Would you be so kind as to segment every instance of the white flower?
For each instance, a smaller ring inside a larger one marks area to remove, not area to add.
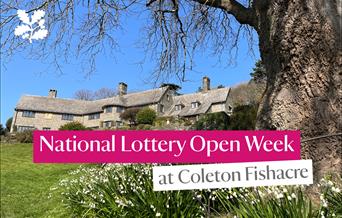
[[[291,196],[294,200],[296,197],[297,196],[293,193],[292,192]]]
[[[156,217],[160,217],[161,215],[161,213],[157,212],[156,215]]]
[[[340,189],[337,187],[338,188],[332,187],[332,191],[338,193],[340,192]]]
[[[291,196],[287,196],[287,198],[290,202],[292,199],[292,197]]]
[[[284,197],[285,196],[281,193],[279,194],[277,194],[276,197],[278,199],[280,199]]]

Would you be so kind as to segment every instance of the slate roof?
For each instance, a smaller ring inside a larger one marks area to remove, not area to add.
[[[221,103],[226,102],[227,99],[230,91],[230,88],[222,88],[218,89],[213,89],[206,92],[201,92],[176,96],[174,98],[174,103],[170,111],[163,116],[182,116],[180,117],[192,116],[206,113],[209,109],[212,104]],[[191,108],[191,103],[194,102],[198,102],[200,103],[199,107],[195,108]],[[184,105],[182,109],[177,111],[174,109],[176,109],[176,105]]]
[[[27,110],[43,112],[60,113],[79,115],[95,113],[103,111],[103,107],[107,106],[111,106],[136,107],[156,103],[159,101],[168,89],[168,87],[164,87],[162,88],[154,89],[141,92],[132,93],[121,96],[116,96],[109,98],[91,101],[80,100],[70,99],[54,98],[43,96],[34,96],[26,95],[22,96],[16,106],[16,110]]]

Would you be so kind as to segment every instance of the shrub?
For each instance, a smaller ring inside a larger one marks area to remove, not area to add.
[[[156,118],[156,112],[152,109],[147,107],[142,109],[137,113],[137,116],[136,116],[138,124],[148,124],[152,125],[154,121]]]
[[[81,123],[77,121],[72,121],[74,122],[70,122],[63,125],[58,129],[60,130],[86,130],[90,129],[86,127]]]
[[[214,113],[203,115],[197,122],[196,120],[195,126],[194,124],[196,130],[227,130],[228,128],[229,122],[229,118],[227,114],[223,112],[218,112],[220,113]]]
[[[228,128],[228,129],[235,130],[250,130],[255,129],[256,120],[257,114],[257,106],[255,105],[242,105],[234,108],[232,116],[230,118],[230,122]]]
[[[17,132],[15,135],[16,142],[17,141],[21,143],[32,143],[33,141],[33,131],[29,130],[28,130],[21,132]]]
[[[13,119],[11,116],[6,122],[6,130],[9,132],[11,129],[11,127]]]
[[[130,109],[126,109],[122,114],[121,112],[120,117],[122,120],[126,120],[130,122],[128,123],[135,125],[136,123],[137,117],[136,119],[137,114],[140,110],[140,108],[128,108]]]
[[[176,122],[174,117],[157,117],[155,120],[154,125],[157,127],[162,127],[169,123],[169,124],[174,123]]]
[[[6,131],[6,129],[2,127],[4,126],[1,124],[0,125],[0,135],[5,135]]]

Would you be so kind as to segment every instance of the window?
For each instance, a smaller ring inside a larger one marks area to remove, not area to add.
[[[178,104],[180,105],[176,105],[175,108],[175,110],[178,111],[182,109],[182,105]]]
[[[17,128],[17,132],[20,132],[32,130],[36,129],[32,126],[18,126]]]
[[[100,113],[96,113],[94,114],[90,114],[88,117],[89,120],[99,119],[100,117]]]
[[[110,106],[106,106],[108,107],[105,107],[105,113],[112,113],[112,108],[114,107]]]
[[[73,115],[69,114],[62,114],[62,120],[67,120],[72,121],[73,119]]]
[[[35,116],[35,112],[31,111],[23,111],[22,114],[23,117],[27,117],[34,118]]]
[[[104,121],[103,123],[103,127],[106,128],[110,128],[112,125],[112,121]]]
[[[43,130],[51,130],[51,128],[49,127],[43,127]]]
[[[191,108],[198,108],[199,106],[199,102],[192,102],[191,104]]]
[[[170,101],[170,95],[168,93],[167,97],[167,101]]]
[[[116,125],[115,123],[116,127],[118,127],[122,126],[123,123],[120,121],[116,121]]]
[[[164,105],[160,104],[159,110],[161,110],[159,111],[163,113],[164,111]]]
[[[116,108],[116,112],[118,113],[122,113],[124,110],[124,108],[119,106],[117,107]]]

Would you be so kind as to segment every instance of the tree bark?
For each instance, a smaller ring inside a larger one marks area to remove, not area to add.
[[[331,0],[298,0],[294,1],[284,0],[256,0],[253,6],[257,22],[255,26],[259,36],[260,53],[268,75],[267,88],[259,109],[257,124],[258,129],[300,130],[302,139],[341,132],[341,77],[342,62],[341,47],[341,10],[337,1]],[[332,136],[302,143],[302,157],[306,159],[313,159],[314,167],[314,177],[317,179],[330,172],[342,174],[342,136]]]

